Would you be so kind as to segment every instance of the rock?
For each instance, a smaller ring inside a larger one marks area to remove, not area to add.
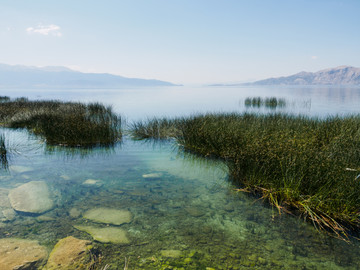
[[[8,208],[4,210],[2,210],[2,214],[4,217],[6,222],[7,221],[11,221],[15,219],[16,213],[13,209],[9,208]]]
[[[155,179],[160,178],[162,177],[162,173],[151,173],[147,174],[143,174],[142,177],[148,179]]]
[[[70,217],[74,218],[78,218],[81,214],[81,211],[76,208],[71,208],[69,212]]]
[[[44,266],[44,270],[66,269],[68,270],[73,269],[77,269],[81,268],[81,266],[85,268],[85,264],[90,264],[91,258],[89,252],[89,248],[88,248],[91,243],[90,241],[82,240],[70,236],[60,240],[54,247],[50,254],[49,258],[45,267]]]
[[[44,222],[55,221],[56,219],[50,216],[44,215],[40,215],[42,216],[39,216],[35,219],[39,222]]]
[[[24,166],[10,166],[9,168],[11,172],[20,173],[28,172],[33,170],[32,168]]]
[[[10,191],[8,197],[10,201],[12,207],[17,211],[32,213],[42,213],[47,211],[53,208],[54,204],[50,197],[50,193],[47,184],[43,181],[32,181],[15,188]]]
[[[9,200],[8,197],[9,190],[5,189],[2,189],[1,187],[0,192],[0,208],[11,208],[11,205]]]
[[[182,252],[179,250],[161,250],[160,252],[163,257],[173,258],[177,258],[181,256]]]
[[[125,231],[119,228],[114,227],[110,227],[100,228],[92,226],[88,226],[76,225],[75,228],[81,231],[84,231],[91,235],[95,240],[101,242],[106,243],[111,242],[109,243],[122,244],[129,244],[130,242]]]
[[[120,225],[126,223],[130,223],[132,219],[132,214],[127,210],[121,210],[109,208],[94,208],[84,213],[83,217],[87,219],[91,220],[95,222],[109,224]]]
[[[24,270],[29,269],[37,269],[43,264],[46,259],[48,254],[45,247],[39,245],[37,241],[21,239],[11,238],[4,239],[0,239],[0,270],[8,270],[19,269]]]
[[[189,215],[195,217],[199,217],[205,215],[205,212],[202,210],[198,208],[194,207],[186,207],[185,210]]]
[[[103,182],[100,180],[90,179],[85,180],[82,184],[84,185],[91,186],[98,186],[98,187],[103,185]]]
[[[68,175],[62,174],[64,175],[60,175],[60,178],[66,181],[69,181],[71,179]]]
[[[228,212],[233,212],[234,211],[234,207],[230,204],[226,204],[228,205],[225,205],[224,210]]]

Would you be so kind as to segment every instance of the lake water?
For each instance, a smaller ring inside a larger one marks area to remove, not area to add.
[[[124,269],[125,258],[130,259],[128,269],[287,269],[360,269],[360,247],[356,239],[349,244],[318,232],[312,225],[305,222],[300,218],[278,213],[266,204],[247,194],[235,191],[236,187],[227,179],[227,169],[222,163],[199,158],[180,152],[174,142],[156,143],[133,141],[125,136],[124,141],[111,149],[101,148],[90,151],[71,150],[64,148],[47,146],[38,138],[31,137],[24,131],[1,129],[0,133],[5,133],[11,152],[8,171],[0,170],[0,238],[12,237],[37,240],[51,250],[58,240],[70,235],[82,239],[93,240],[91,235],[81,230],[79,226],[91,226],[97,228],[119,228],[126,232],[128,243],[104,243],[94,240],[94,246],[102,255],[103,267],[108,263],[110,269]],[[264,113],[277,111],[321,117],[337,114],[359,113],[360,88],[295,87],[291,88],[223,87],[174,87],[172,88],[148,89],[49,91],[42,90],[2,91],[1,95],[16,97],[25,96],[31,99],[56,99],[87,102],[98,101],[113,105],[116,112],[121,113],[128,122],[159,116],[182,116],[207,112],[239,112],[260,110],[244,106],[245,97],[272,97],[285,98],[287,107],[275,109],[261,108]],[[54,206],[44,213],[39,215],[16,212],[9,216],[10,206],[4,202],[9,192],[31,181],[41,181],[47,183]],[[132,220],[119,226],[86,218],[88,210],[99,209],[118,209],[131,211]]]

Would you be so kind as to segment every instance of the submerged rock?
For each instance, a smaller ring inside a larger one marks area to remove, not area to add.
[[[39,245],[37,241],[21,239],[11,238],[5,239],[0,239],[0,269],[4,270],[23,269],[21,270],[30,269],[37,269],[43,264],[46,259],[48,254],[45,247]]]
[[[143,174],[142,177],[146,179],[155,179],[160,178],[164,175],[161,173],[151,173],[147,174]]]
[[[132,213],[127,210],[121,210],[109,208],[94,208],[84,213],[83,217],[87,219],[91,220],[95,222],[108,224],[119,225],[126,223],[130,223],[132,219]]]
[[[90,263],[91,259],[88,246],[92,243],[90,241],[82,240],[70,236],[60,240],[54,247],[50,254],[49,258],[45,267],[44,266],[44,270],[67,269],[78,269],[85,265]]]
[[[16,216],[16,212],[11,208],[7,208],[7,209],[2,210],[2,214],[4,218],[4,221],[10,221],[14,220]]]
[[[6,189],[0,189],[0,221],[10,221],[14,219],[15,219],[16,214],[14,210],[12,208],[10,202],[8,198],[8,190]]]
[[[69,211],[69,213],[70,217],[74,218],[78,218],[81,214],[81,211],[76,208],[71,208]]]
[[[88,179],[86,180],[81,184],[88,186],[96,186],[98,187],[103,185],[103,182],[100,180],[92,179]]]
[[[118,244],[126,244],[130,243],[129,239],[128,239],[126,231],[123,230],[119,228],[113,227],[97,228],[99,227],[89,226],[75,225],[74,227],[79,230],[82,231],[86,232],[92,236],[94,240],[105,243],[109,243],[107,242]]]
[[[199,217],[205,215],[205,211],[204,211],[201,209],[194,207],[188,206],[190,207],[186,207],[185,210],[190,216],[195,217]]]
[[[20,173],[28,172],[33,170],[32,168],[24,166],[10,166],[9,168],[11,172]]]
[[[182,252],[179,250],[161,250],[160,252],[163,257],[173,258],[177,258],[181,256]]]
[[[50,193],[47,184],[43,181],[32,181],[15,188],[10,191],[8,197],[10,201],[12,207],[17,211],[32,213],[42,213],[52,209],[54,205],[53,201],[50,197]]]

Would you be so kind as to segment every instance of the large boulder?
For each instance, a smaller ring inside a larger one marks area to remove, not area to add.
[[[4,239],[0,239],[0,270],[10,270],[19,269],[23,270],[38,269],[46,260],[48,254],[45,247],[39,245],[37,241],[21,239],[11,238]]]
[[[92,226],[88,226],[76,225],[75,228],[82,231],[86,232],[92,236],[94,240],[105,243],[125,244],[129,244],[130,242],[127,236],[127,233],[123,229],[115,227],[110,227],[100,228]]]
[[[132,219],[132,213],[127,210],[122,210],[110,208],[96,208],[89,210],[83,214],[83,217],[87,219],[91,220],[95,222],[108,224],[119,225],[126,223],[130,223]]]
[[[8,196],[12,207],[17,211],[40,214],[47,211],[53,208],[54,204],[53,200],[51,199],[49,190],[46,182],[42,181],[31,181],[16,188],[11,190]]]
[[[90,267],[91,263],[91,255],[89,251],[89,246],[91,243],[90,241],[82,240],[69,236],[58,241],[51,252],[48,260],[44,270],[49,270],[64,269],[68,270],[83,269]]]

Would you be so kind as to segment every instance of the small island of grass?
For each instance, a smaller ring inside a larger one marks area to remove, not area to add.
[[[47,144],[52,145],[60,145],[80,147],[106,146],[114,144],[121,139],[121,118],[113,112],[111,108],[98,103],[85,104],[76,102],[64,102],[55,100],[45,101],[30,101],[26,98],[18,98],[13,100],[7,97],[0,97],[0,126],[11,128],[26,128],[32,133],[40,136],[44,138]]]

